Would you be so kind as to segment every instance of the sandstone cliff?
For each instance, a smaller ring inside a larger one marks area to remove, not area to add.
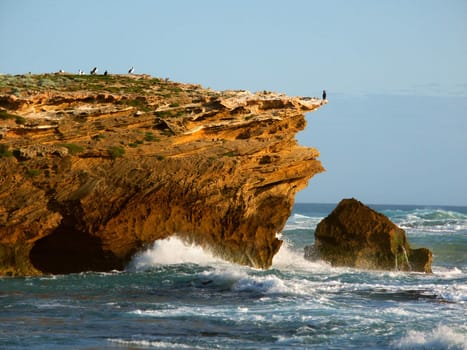
[[[301,98],[266,92],[253,94],[246,91],[213,91],[196,85],[176,83],[147,76],[84,76],[57,74],[50,75],[0,76],[0,275],[25,275],[45,273],[65,273],[91,270],[104,271],[123,268],[135,252],[156,240],[176,235],[207,248],[230,261],[262,268],[269,267],[282,242],[276,238],[290,214],[296,192],[304,188],[311,177],[324,170],[317,158],[318,150],[299,146],[294,137],[305,125],[304,113],[319,108],[324,101],[312,98]]]

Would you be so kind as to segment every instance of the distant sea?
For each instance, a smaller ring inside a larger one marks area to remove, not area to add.
[[[394,271],[365,271],[348,268],[334,268],[323,262],[311,262],[303,259],[303,246],[313,243],[314,229],[320,220],[331,212],[335,205],[323,204],[297,204],[280,237],[285,241],[270,270],[260,270],[231,264],[216,258],[197,247],[187,246],[177,239],[159,241],[150,249],[137,255],[124,272],[87,273],[24,278],[0,278],[0,349],[282,349],[467,349],[467,207],[376,205],[371,207],[386,215],[395,223],[405,229],[412,247],[428,247],[434,253],[433,274],[409,273]]]

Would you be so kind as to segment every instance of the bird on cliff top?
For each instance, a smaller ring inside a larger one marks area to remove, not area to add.
[[[322,95],[322,100],[326,100],[326,92],[327,91],[323,90]]]
[[[95,75],[96,74],[98,70],[97,67],[95,67],[91,70],[90,74],[93,75]]]
[[[108,75],[108,71],[106,70],[105,69],[104,76],[107,76]]]
[[[134,71],[134,67],[133,66],[129,69],[128,74],[132,74]]]

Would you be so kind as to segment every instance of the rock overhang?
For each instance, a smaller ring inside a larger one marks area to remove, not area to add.
[[[124,266],[135,252],[152,242],[175,234],[210,249],[227,260],[262,268],[268,268],[281,243],[276,237],[290,215],[296,192],[304,188],[312,176],[324,170],[319,160],[317,150],[298,145],[294,135],[305,127],[304,113],[318,109],[324,102],[318,99],[294,97],[269,92],[253,93],[242,91],[215,92],[196,85],[176,83],[146,76],[112,76],[108,80],[103,76],[84,79],[78,76],[45,76],[32,76],[27,90],[14,96],[6,83],[0,85],[0,107],[6,114],[23,118],[19,124],[12,118],[2,119],[2,144],[5,151],[0,161],[1,172],[6,174],[1,184],[0,211],[0,244],[3,254],[0,270],[3,274],[63,273],[84,270],[107,270]],[[57,88],[44,91],[39,83],[45,79],[53,81],[58,77]]]

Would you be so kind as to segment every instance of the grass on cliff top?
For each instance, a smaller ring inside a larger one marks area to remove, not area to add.
[[[12,94],[18,96],[28,96],[32,94],[54,91],[61,92],[76,92],[81,91],[95,93],[108,93],[118,95],[157,96],[165,100],[169,100],[170,104],[177,104],[179,100],[188,98],[191,100],[195,99],[203,89],[198,85],[192,85],[173,82],[167,79],[162,79],[145,75],[84,75],[51,73],[51,74],[0,75],[0,95],[7,95]]]

